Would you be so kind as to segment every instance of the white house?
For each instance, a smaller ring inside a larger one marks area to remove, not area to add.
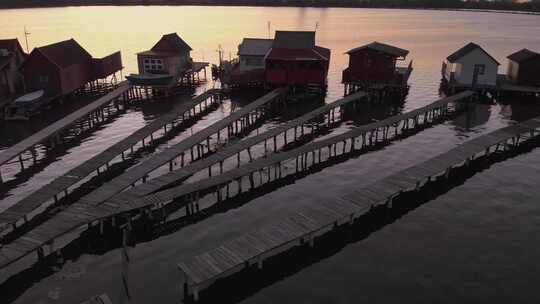
[[[264,59],[266,55],[272,46],[273,39],[248,38],[244,38],[242,42],[238,47],[239,65],[239,72],[245,72],[257,69],[264,69],[265,65]]]
[[[443,77],[449,82],[456,85],[460,85],[469,87],[480,86],[485,86],[489,87],[497,85],[498,70],[499,62],[477,44],[473,43],[469,43],[449,56],[447,58],[443,63]]]

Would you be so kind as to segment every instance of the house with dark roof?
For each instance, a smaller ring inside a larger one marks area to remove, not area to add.
[[[443,63],[442,72],[443,78],[448,82],[456,86],[469,87],[495,87],[497,84],[498,70],[499,62],[481,47],[474,43],[469,43],[447,57]]]
[[[404,61],[409,53],[409,51],[401,48],[378,42],[373,42],[362,46],[354,48],[345,53],[349,55],[349,66],[343,71],[342,82],[346,84],[359,84],[376,83],[395,84],[397,85],[406,84],[412,69],[412,63],[406,68],[397,68],[397,61]]]
[[[237,59],[229,62],[222,63],[223,72],[221,78],[222,83],[228,84],[233,87],[250,86],[262,86],[264,82],[265,72],[265,58],[271,48],[273,43],[273,39],[253,38],[244,38],[238,46]]]
[[[100,59],[95,59],[78,43],[74,39],[70,39],[56,43],[36,48],[32,51],[22,66],[21,69],[24,79],[27,92],[39,90],[44,90],[49,97],[68,95],[83,87],[90,82],[105,78],[114,73],[122,68],[121,57],[119,52]]]
[[[193,62],[190,53],[192,49],[186,42],[179,37],[177,33],[172,33],[163,36],[151,49],[137,54],[139,74],[160,74],[177,75],[190,68],[191,68]]]
[[[265,82],[271,86],[292,85],[317,85],[322,87],[326,87],[327,77],[331,52],[326,48],[315,45],[315,32],[311,31],[276,31],[274,40],[270,49],[265,58]]]
[[[514,84],[530,86],[540,86],[540,54],[527,49],[523,49],[519,51],[512,54],[507,57],[509,61],[508,66],[507,75],[507,79]]]
[[[3,99],[16,94],[24,90],[24,84],[22,75],[18,72],[27,55],[23,50],[18,40],[16,39],[0,39],[0,101]]]
[[[273,39],[249,38],[244,38],[241,43],[238,47],[238,53],[239,65],[238,69],[240,73],[258,69],[264,69],[265,65],[264,59],[267,54],[272,47]]]

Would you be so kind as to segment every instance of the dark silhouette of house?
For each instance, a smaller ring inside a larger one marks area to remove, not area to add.
[[[23,63],[27,55],[23,50],[18,40],[16,39],[5,39],[0,41],[0,99],[2,99],[23,91],[24,89],[23,77],[19,72],[19,68]]]
[[[114,73],[122,68],[121,56],[119,52],[100,59],[95,59],[80,45],[73,39],[68,40],[36,48],[32,51],[22,66],[22,71],[24,78],[27,91],[43,90],[50,96],[64,96],[70,94],[83,87],[88,83],[98,79],[102,79]]]
[[[314,85],[326,87],[327,77],[331,52],[329,49],[315,45],[315,32],[309,31],[276,31],[272,47],[265,58],[265,82],[271,86],[294,85]]]
[[[398,60],[404,60],[410,51],[404,49],[378,42],[373,42],[368,44],[352,49],[345,53],[349,55],[349,66],[343,72],[342,78],[344,83],[362,84],[369,83],[403,83],[405,77],[396,66]]]
[[[515,84],[524,85],[540,86],[540,54],[527,49],[523,49],[519,51],[508,56],[509,62],[508,68],[507,75],[508,80]]]

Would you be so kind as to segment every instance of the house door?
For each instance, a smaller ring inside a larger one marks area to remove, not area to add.
[[[484,75],[485,71],[485,65],[483,64],[476,64],[474,65],[473,78],[472,85],[474,88],[477,84],[479,75]]]

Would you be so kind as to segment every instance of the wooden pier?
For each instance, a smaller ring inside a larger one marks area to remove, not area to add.
[[[150,180],[142,184],[115,195],[112,199],[119,200],[128,200],[134,197],[141,197],[159,190],[184,179],[200,171],[208,168],[209,178],[213,175],[212,165],[220,164],[216,174],[222,174],[224,161],[234,156],[238,160],[237,167],[241,165],[242,154],[248,158],[250,162],[254,160],[251,150],[257,145],[264,143],[264,158],[270,153],[276,153],[286,145],[308,135],[312,134],[324,126],[329,126],[337,121],[337,111],[343,113],[348,106],[356,107],[356,102],[368,98],[365,93],[359,92],[320,107],[297,118],[289,121],[279,126],[257,135],[249,137],[236,144],[230,145],[200,161],[194,162],[178,170],[175,170]]]
[[[268,156],[238,167],[219,175],[194,183],[184,184],[140,198],[135,197],[128,194],[107,200],[108,205],[116,207],[118,212],[128,212],[142,208],[158,209],[169,203],[183,201],[188,215],[199,210],[198,200],[207,194],[215,194],[215,201],[219,202],[233,196],[230,189],[237,189],[237,195],[242,193],[246,188],[242,186],[247,183],[247,188],[255,188],[255,180],[259,181],[258,186],[286,177],[285,162],[294,161],[295,165],[292,174],[307,170],[311,166],[323,162],[337,155],[338,146],[342,146],[342,151],[348,150],[351,152],[375,146],[381,142],[396,138],[409,131],[431,123],[441,117],[446,117],[451,111],[450,106],[466,108],[466,104],[458,102],[470,99],[474,94],[470,92],[464,92],[457,95],[439,100],[427,106],[377,122],[358,127],[344,133],[319,141],[309,143],[293,150],[277,153],[273,153]],[[247,145],[240,148],[247,149]],[[178,172],[177,177],[183,173]]]
[[[308,168],[308,155],[312,156],[311,165],[315,164],[315,155],[322,156],[322,149],[328,149],[335,157],[337,147],[342,143],[349,146],[349,151],[361,149],[369,145],[374,145],[383,140],[387,140],[392,136],[397,136],[414,128],[422,126],[448,114],[452,107],[464,106],[461,102],[470,99],[474,93],[466,92],[454,96],[442,99],[422,108],[381,121],[356,128],[348,132],[320,141],[311,143],[290,151],[272,154],[268,157],[260,159],[215,177],[192,184],[183,185],[140,198],[134,197],[129,201],[110,199],[134,179],[126,174],[108,183],[109,189],[106,195],[97,198],[103,201],[80,200],[61,211],[52,218],[8,244],[0,248],[0,269],[37,250],[39,257],[56,252],[55,239],[85,225],[99,225],[101,232],[106,221],[113,226],[118,225],[119,221],[127,222],[130,226],[132,218],[153,211],[165,211],[163,207],[174,200],[181,200],[189,211],[198,211],[198,198],[208,190],[216,194],[216,201],[222,201],[223,193],[229,183],[245,184],[246,178],[254,188],[254,172],[260,176],[262,185],[263,172],[268,172],[264,178],[270,183],[272,174],[276,180],[283,174],[283,162],[288,159],[295,159],[297,172]],[[234,122],[233,118],[229,117],[218,127],[223,128]],[[264,96],[263,101],[280,96],[272,94]],[[236,118],[245,117],[245,113],[239,113]],[[204,131],[205,136],[209,136],[209,131]],[[219,128],[214,126],[208,127],[214,130]],[[166,163],[161,157],[156,159],[162,161]],[[243,192],[240,185],[239,193]],[[332,158],[331,153],[326,158]],[[389,133],[392,128],[394,134]],[[319,163],[324,160],[319,158]]]
[[[143,148],[147,145],[152,145],[153,141],[159,138],[156,133],[163,129],[162,137],[174,128],[184,123],[215,104],[220,102],[220,90],[216,89],[211,89],[195,97],[188,102],[183,102],[166,114],[161,116],[147,125],[139,129],[129,136],[98,154],[61,176],[39,189],[7,209],[0,213],[0,232],[3,225],[11,225],[11,231],[16,230],[18,221],[25,223],[32,219],[31,213],[38,208],[42,209],[47,206],[57,203],[61,198],[66,196],[75,189],[94,172],[98,175],[103,174],[110,166],[110,162],[119,156],[123,162],[129,154],[133,152],[133,147],[141,143]],[[10,231],[2,231],[6,233]]]
[[[169,164],[169,170],[172,171],[173,164],[176,158],[180,157],[181,167],[198,159],[203,158],[205,154],[212,152],[211,142],[211,138],[214,134],[218,143],[221,141],[221,134],[223,130],[227,130],[226,133],[227,138],[240,134],[250,127],[260,118],[264,116],[268,106],[275,102],[280,102],[286,93],[286,89],[277,89],[254,101],[223,119],[200,131],[158,154],[153,156],[146,160],[140,165],[133,168],[127,172],[115,178],[111,181],[82,198],[79,202],[92,206],[99,205],[116,194],[131,186],[134,186],[138,181],[145,183],[149,174],[160,167]],[[219,145],[215,147],[218,149]]]
[[[446,80],[444,73],[441,83],[441,88],[445,91],[447,91],[452,94],[463,91],[468,90],[476,91],[484,95],[489,92],[492,98],[507,94],[511,94],[521,96],[529,96],[540,97],[540,86],[530,86],[515,84],[508,80],[507,75],[501,74],[497,75],[497,85],[478,85],[472,86],[458,83],[454,80]]]
[[[25,168],[25,162],[29,159],[36,163],[37,159],[36,146],[44,143],[52,148],[62,141],[62,133],[68,130],[76,124],[79,124],[79,128],[90,128],[99,121],[105,120],[107,116],[111,114],[111,108],[118,110],[120,103],[128,100],[128,96],[131,92],[132,87],[124,81],[115,89],[106,95],[72,113],[16,144],[4,151],[0,153],[0,167],[6,164],[17,157],[22,172]],[[3,182],[2,175],[0,170],[0,186]],[[26,158],[23,154],[29,154]]]
[[[540,124],[540,116],[528,121],[500,129],[469,141],[426,161],[391,175],[368,186],[351,192],[328,202],[321,202],[305,207],[284,219],[272,225],[243,235],[227,242],[221,246],[181,262],[177,264],[185,279],[184,288],[186,297],[192,295],[196,302],[199,298],[199,291],[209,286],[219,278],[223,278],[256,264],[260,270],[266,258],[276,255],[292,247],[307,244],[313,248],[317,237],[344,224],[352,224],[355,220],[375,207],[384,206],[392,208],[393,200],[404,192],[420,190],[425,184],[440,176],[448,178],[453,169],[468,165],[478,157],[488,156],[501,150],[509,150],[523,142],[538,135]]]

